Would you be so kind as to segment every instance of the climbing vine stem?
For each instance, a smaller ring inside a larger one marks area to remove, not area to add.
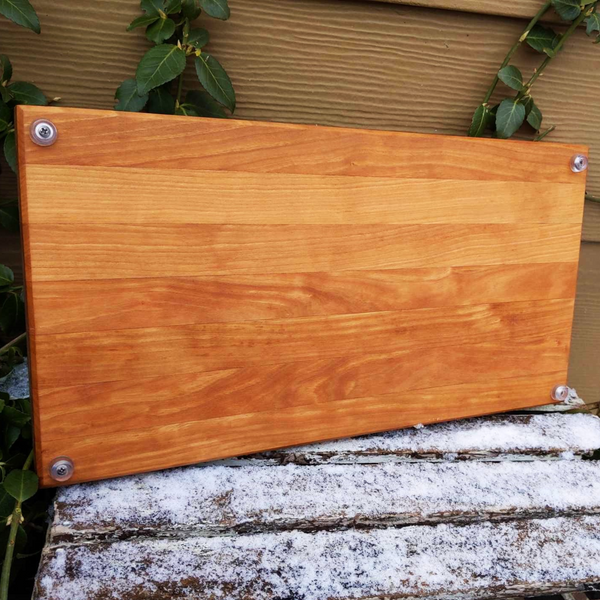
[[[547,0],[537,13],[529,23],[520,37],[514,45],[510,49],[501,65],[500,69],[506,67],[520,46],[526,39],[533,28],[546,13],[551,8],[552,2],[551,0]],[[496,74],[484,98],[483,103],[484,104],[488,103],[500,80],[498,74]]]
[[[533,99],[531,92],[533,85],[544,72],[553,59],[563,50],[567,41],[577,30],[581,24],[586,23],[585,33],[595,39],[594,43],[600,43],[600,14],[598,10],[600,0],[546,0],[520,36],[509,50],[494,77],[481,104],[475,110],[468,133],[469,136],[480,137],[489,132],[492,136],[505,139],[511,137],[526,123],[532,127],[535,132],[535,140],[539,141],[553,131],[553,127],[547,128],[542,132],[542,112]],[[525,82],[521,71],[510,62],[517,51],[524,43],[532,49],[544,55],[544,59]],[[552,7],[564,21],[569,24],[565,32],[561,34],[539,23]],[[506,97],[496,104],[490,103],[499,82],[518,93],[514,97]]]
[[[0,600],[7,600],[10,580],[10,576],[18,531],[22,520],[22,503],[24,498],[19,498],[16,502],[10,518],[10,529],[0,577]],[[22,468],[23,473],[28,472],[33,462],[33,450],[31,450]]]

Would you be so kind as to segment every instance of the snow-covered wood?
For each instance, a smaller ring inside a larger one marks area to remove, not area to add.
[[[472,598],[511,597],[579,589],[600,581],[600,463],[580,459],[600,447],[600,419],[588,414],[548,414],[540,415],[509,415],[454,422],[271,452],[259,456],[63,488],[58,491],[53,521],[38,577],[35,600],[165,600],[175,598],[190,600],[363,600],[383,596],[390,598]]]
[[[438,463],[422,462],[368,465],[341,465],[262,467],[248,466],[237,468],[223,466],[187,468],[65,488],[58,495],[51,542],[69,541],[101,535],[116,538],[128,536],[143,529],[152,530],[153,535],[183,531],[196,535],[212,535],[298,529],[309,530],[357,526],[381,526],[458,521],[463,522],[524,517],[600,513],[600,462],[563,460],[554,462]]]
[[[382,596],[389,598],[485,598],[582,589],[585,584],[600,581],[600,517],[580,517],[473,524],[465,526],[447,524],[366,530],[264,533],[248,536],[211,538],[181,535],[174,538],[133,538],[125,541],[64,546],[47,550],[37,585],[37,598],[45,600],[97,600],[111,598],[136,600],[184,598],[198,600],[228,599],[261,600],[289,599],[302,600],[364,599]]]
[[[249,464],[259,460],[277,464],[369,463],[414,460],[514,460],[553,459],[564,455],[575,456],[591,453],[600,446],[600,419],[590,414],[504,415],[463,420],[388,432],[355,438],[350,438],[263,453],[249,457],[224,461],[220,464]]]

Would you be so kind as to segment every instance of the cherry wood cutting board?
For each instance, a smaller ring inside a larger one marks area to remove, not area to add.
[[[571,156],[588,150],[580,146],[439,136],[272,123],[24,106],[17,109],[21,203],[37,469],[43,485],[54,485],[49,469],[56,457],[67,456],[74,462],[73,482],[123,475],[303,443],[546,404],[554,385],[566,383],[586,174],[571,172]],[[58,128],[58,142],[45,148],[34,144],[29,134],[32,122],[49,118]]]

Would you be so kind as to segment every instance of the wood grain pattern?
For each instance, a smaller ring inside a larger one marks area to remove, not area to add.
[[[83,225],[24,225],[23,230],[31,240],[30,281],[105,279],[145,277],[294,273],[351,270],[364,270],[560,262],[577,262],[581,225],[530,224],[522,225],[389,225],[385,224],[351,225],[224,225],[201,224],[139,226],[126,224],[120,226],[87,224]]]
[[[238,118],[457,135],[466,133],[472,115],[503,58],[539,5],[538,0],[480,0],[414,0],[424,6],[349,0],[230,0],[233,15],[228,22],[198,21],[212,31],[209,49],[228,69],[238,94]],[[11,56],[16,79],[36,82],[50,98],[61,97],[60,105],[108,109],[114,105],[114,91],[122,80],[134,76],[138,60],[150,46],[141,29],[128,34],[125,27],[139,12],[138,1],[100,0],[85,3],[68,0],[35,0],[44,31],[40,37],[0,18],[0,50]],[[600,169],[595,168],[600,137],[600,56],[582,30],[569,40],[567,49],[535,84],[536,102],[544,113],[544,124],[558,126],[547,140],[590,144],[591,167],[588,177],[589,191],[600,197]],[[591,300],[581,302],[573,334],[576,351],[571,357],[570,380],[586,400],[599,401],[597,343],[591,334],[600,327],[600,312],[589,308]],[[582,238],[587,241],[600,241],[600,204],[586,203]],[[581,263],[577,290],[589,300],[597,291],[597,270],[590,261]],[[4,237],[0,249],[0,262],[10,265],[19,276],[21,272],[19,242],[15,236],[11,245]],[[515,56],[515,64],[529,75],[541,56],[525,47]],[[16,198],[8,168],[3,169],[0,197]],[[193,67],[186,73],[185,88],[198,87]],[[499,85],[496,101],[509,90]]]
[[[70,457],[75,461],[76,472],[71,483],[128,474],[155,469],[159,466],[188,464],[192,456],[199,462],[251,452],[258,447],[274,448],[300,444],[308,435],[316,441],[410,426],[416,422],[430,423],[466,417],[476,412],[485,414],[495,412],[501,404],[506,411],[523,408],[540,402],[540,389],[548,390],[564,375],[564,371],[538,376],[496,380],[421,390],[401,395],[395,394],[280,409],[213,419],[157,426],[113,435],[71,435],[68,440]],[[66,439],[45,441],[41,458],[46,465],[65,448]],[[46,486],[54,484],[46,472],[40,472],[41,483]],[[429,408],[425,416],[421,410],[424,405]],[[117,444],[120,452],[114,452]]]
[[[189,118],[178,116],[165,120],[163,115],[51,108],[41,111],[52,120],[61,133],[57,145],[61,152],[47,152],[44,147],[34,146],[28,150],[28,164],[110,167],[138,167],[159,169],[167,173],[184,169],[260,173],[338,175],[391,178],[514,181],[526,182],[567,183],[577,187],[585,186],[585,178],[571,173],[570,160],[575,153],[589,154],[587,146],[568,144],[544,145],[544,152],[532,152],[531,144],[516,140],[462,138],[459,145],[454,137],[352,129],[341,127],[314,127],[308,130],[305,126],[287,123],[269,123],[234,120],[208,119],[190,124]],[[27,128],[34,118],[26,110],[22,115],[22,127]],[[320,159],[319,164],[313,159],[317,153]],[[329,152],[322,153],[325,144]]]
[[[200,170],[192,171],[178,170],[176,178],[155,179],[151,188],[147,186],[148,168],[114,168],[108,174],[105,168],[60,167],[53,165],[28,165],[29,192],[37,198],[36,206],[28,208],[28,224],[85,224],[91,221],[97,224],[199,223],[216,224],[305,225],[358,224],[521,223],[582,223],[581,187],[572,183],[556,184],[505,181],[500,185],[494,180],[465,181],[450,179],[420,179],[371,176],[371,168],[361,176],[294,175],[285,173],[254,173],[232,171],[224,183],[221,171]],[[122,200],[132,189],[145,189],[136,204],[124,204]],[[55,186],[65,190],[59,199],[53,192]],[[83,196],[90,200],[83,205],[76,201]]]
[[[490,378],[501,379],[508,373],[524,377],[533,372],[560,372],[568,358],[568,346],[552,339],[529,343],[514,338],[510,342],[486,343],[437,347],[429,345],[414,349],[285,363],[248,366],[242,368],[217,371],[165,374],[158,377],[54,388],[41,388],[39,396],[45,411],[39,416],[45,432],[44,441],[67,438],[72,431],[72,424],[64,419],[65,412],[78,421],[78,435],[113,435],[119,432],[131,432],[137,429],[138,420],[155,418],[165,425],[191,420],[216,419],[245,413],[251,410],[258,412],[319,404],[353,398],[368,398],[378,394],[381,389],[399,395],[428,387],[434,379],[438,386],[456,385],[475,381],[484,383]],[[145,399],[141,406],[137,401],[141,394]],[[112,419],[106,420],[107,412],[111,413]]]
[[[254,320],[365,313],[420,308],[436,308],[444,306],[557,299],[568,297],[576,285],[577,263],[542,263],[473,267],[454,267],[333,272],[266,274],[221,276],[120,279],[116,284],[108,280],[69,281],[69,303],[64,303],[64,281],[36,281],[32,299],[36,308],[36,333],[73,333],[194,324],[200,321],[208,323],[236,322],[240,320],[239,306],[244,305],[244,318]],[[92,306],[89,301],[90,295],[96,299]]]
[[[75,460],[77,481],[161,468],[305,442],[547,403],[552,386],[566,381],[586,175],[572,174],[567,163],[578,146],[493,141],[281,124],[163,117],[21,106],[18,110],[19,152],[36,445],[43,485],[52,484],[46,469],[57,453]],[[27,134],[31,122],[44,115],[59,126],[59,143],[45,149],[34,145]]]
[[[201,324],[66,334],[39,335],[32,330],[39,355],[36,362],[38,382],[42,387],[124,380],[179,373],[211,371],[265,364],[278,364],[316,359],[389,353],[401,350],[502,341],[545,343],[561,346],[567,345],[572,319],[573,299],[507,303],[353,314],[341,314],[332,316]],[[55,369],[57,361],[62,365],[60,370]]]

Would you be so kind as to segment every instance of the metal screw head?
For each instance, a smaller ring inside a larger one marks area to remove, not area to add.
[[[582,172],[586,170],[588,166],[588,159],[585,155],[577,154],[572,157],[571,162],[571,170],[576,173]]]
[[[569,397],[569,387],[565,385],[556,385],[552,390],[551,394],[551,398],[556,401],[565,402]]]
[[[33,142],[41,146],[48,146],[53,144],[57,141],[58,133],[56,126],[51,121],[43,119],[39,119],[32,123],[30,131],[31,138]]]
[[[50,466],[50,475],[56,482],[64,482],[69,480],[72,476],[74,472],[74,465],[72,460],[69,457],[63,456],[55,459]]]

